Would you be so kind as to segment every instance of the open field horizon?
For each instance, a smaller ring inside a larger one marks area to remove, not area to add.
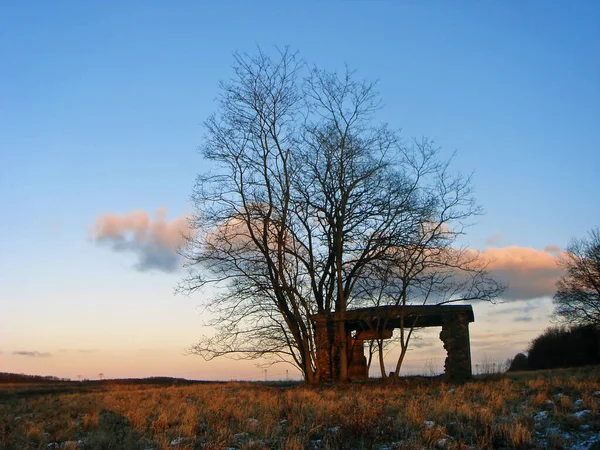
[[[174,385],[130,384],[112,384],[108,382],[67,383],[70,391],[48,385],[0,384],[0,450],[49,448],[74,449],[193,449],[197,448],[278,449],[438,449],[587,449],[600,444],[600,365],[585,368],[512,373],[507,376],[497,375],[456,385],[429,378],[402,379],[394,383],[369,382],[311,387],[296,383],[233,383]]]

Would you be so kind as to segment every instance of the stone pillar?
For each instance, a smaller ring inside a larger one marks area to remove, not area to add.
[[[320,381],[333,381],[333,373],[332,348],[333,340],[329,333],[327,325],[327,319],[320,317],[314,320],[315,326],[316,363],[316,364],[320,374]]]
[[[368,379],[367,360],[364,354],[364,341],[359,338],[353,338],[348,332],[347,342],[349,367],[348,369],[349,379]]]
[[[440,333],[440,337],[447,352],[447,356],[445,360],[445,380],[453,382],[464,382],[472,377],[470,346],[469,329],[468,325],[469,323],[468,317],[462,314],[455,314],[457,315],[448,316],[443,319],[442,331]]]

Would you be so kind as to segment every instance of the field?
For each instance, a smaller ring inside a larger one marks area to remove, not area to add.
[[[546,372],[518,373],[473,381],[462,385],[449,385],[438,379],[416,378],[402,379],[397,384],[367,383],[312,388],[300,384],[254,383],[214,383],[167,385],[167,381],[138,383],[84,382],[38,384],[0,383],[0,449],[214,449],[325,449],[329,448],[368,449],[486,449],[519,448],[600,449],[600,367]]]

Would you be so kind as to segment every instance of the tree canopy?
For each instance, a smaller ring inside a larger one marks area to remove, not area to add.
[[[600,327],[600,228],[595,228],[589,232],[587,238],[574,239],[570,244],[560,260],[560,264],[566,269],[566,273],[557,283],[557,291],[554,296],[555,312],[559,319],[567,324],[592,325]]]

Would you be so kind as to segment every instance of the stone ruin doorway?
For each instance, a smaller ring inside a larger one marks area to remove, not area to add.
[[[389,306],[362,308],[347,311],[343,313],[323,313],[310,316],[315,325],[315,342],[317,349],[317,364],[321,374],[321,381],[335,381],[339,368],[339,361],[336,362],[334,349],[340,346],[331,332],[340,322],[344,323],[345,338],[347,342],[348,372],[350,379],[368,379],[367,360],[364,354],[364,340],[380,338],[387,339],[392,338],[393,330],[400,327],[403,320],[405,329],[412,327],[441,327],[440,337],[447,352],[445,363],[445,380],[453,382],[461,382],[470,379],[472,375],[469,328],[469,323],[474,321],[472,305],[424,305],[422,306]]]

